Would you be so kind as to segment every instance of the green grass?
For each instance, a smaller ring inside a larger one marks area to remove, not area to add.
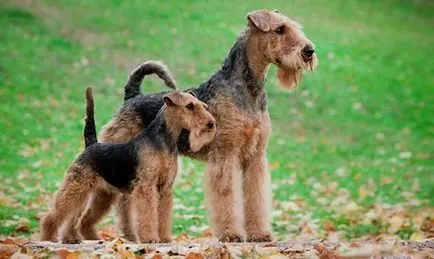
[[[434,37],[430,30],[434,24],[434,4],[429,1],[380,1],[333,0],[326,3],[311,0],[235,1],[88,1],[44,0],[28,5],[26,1],[0,2],[0,172],[0,235],[22,235],[15,231],[15,221],[20,218],[30,219],[30,234],[37,230],[37,214],[45,211],[67,168],[83,147],[82,133],[84,112],[84,89],[91,84],[95,89],[97,123],[98,129],[110,119],[122,103],[122,86],[131,68],[148,59],[161,59],[169,66],[182,88],[196,86],[207,78],[219,67],[246,21],[246,12],[263,8],[277,9],[303,24],[306,34],[316,44],[320,63],[317,71],[306,75],[301,87],[291,93],[278,89],[273,68],[268,76],[267,87],[273,130],[268,152],[272,175],[275,206],[273,224],[275,232],[286,238],[303,234],[326,235],[324,222],[329,222],[347,238],[390,233],[388,218],[380,215],[403,215],[397,208],[402,205],[406,213],[406,222],[394,233],[406,238],[422,230],[418,218],[434,210],[434,65],[431,55]],[[201,187],[203,164],[184,159],[175,190],[175,215],[174,232],[196,234],[207,224]],[[164,89],[159,80],[146,80],[142,90],[149,92]],[[366,222],[365,218],[378,205],[384,210],[372,221]],[[350,203],[357,205],[354,213]],[[303,219],[311,230],[302,225]]]

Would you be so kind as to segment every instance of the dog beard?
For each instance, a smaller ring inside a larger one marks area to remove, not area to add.
[[[279,67],[277,71],[277,77],[281,87],[288,89],[293,89],[297,87],[301,81],[303,72],[306,71],[314,71],[318,63],[317,60],[315,53],[311,60],[305,61],[301,58],[297,58],[289,56],[284,59],[284,64],[291,64],[286,66],[286,68]]]
[[[284,88],[288,89],[292,89],[296,88],[300,81],[302,76],[302,71],[300,70],[287,70],[280,68],[277,71],[277,77],[281,87]]]
[[[200,150],[203,146],[209,143],[214,139],[215,135],[215,130],[209,130],[203,131],[205,130],[194,130],[190,131],[189,139],[191,151],[196,152]]]

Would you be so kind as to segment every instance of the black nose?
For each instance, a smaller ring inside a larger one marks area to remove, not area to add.
[[[207,125],[208,129],[213,129],[215,125],[216,124],[212,121],[210,121]]]
[[[307,58],[313,57],[311,56],[314,54],[315,50],[314,51],[313,47],[309,46],[305,46],[307,47],[304,47],[302,51],[303,51],[303,56],[305,56]]]

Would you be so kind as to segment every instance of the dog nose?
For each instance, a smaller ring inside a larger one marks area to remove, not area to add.
[[[216,124],[212,121],[210,121],[207,125],[208,129],[213,129],[215,125]]]
[[[302,53],[304,57],[308,58],[312,57],[313,53],[314,55],[315,49],[314,51],[313,47],[308,45],[309,46],[304,47],[302,51],[304,53]]]

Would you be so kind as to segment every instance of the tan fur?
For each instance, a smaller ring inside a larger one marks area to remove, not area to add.
[[[107,214],[110,208],[107,204],[111,204],[114,200],[117,193],[111,187],[105,188],[106,186],[102,188],[95,188],[92,193],[87,207],[79,221],[79,229],[84,239],[89,240],[95,240],[99,239],[96,229],[94,224],[100,220],[105,214]]]
[[[210,110],[216,117],[219,126],[215,139],[210,145],[214,148],[207,154],[208,160],[205,184],[206,195],[210,211],[212,226],[218,226],[214,228],[214,235],[218,237],[223,241],[236,241],[244,239],[242,235],[246,229],[249,240],[261,234],[266,237],[270,235],[270,228],[267,224],[271,208],[269,202],[269,175],[266,169],[265,151],[271,129],[271,124],[267,113],[250,114],[236,108],[231,97],[221,93],[215,100],[220,106],[210,105]],[[261,191],[266,197],[256,195],[256,191]],[[242,176],[242,186],[239,180]],[[241,194],[238,190],[244,190]],[[234,203],[234,207],[229,206]],[[244,214],[242,208],[244,205]]]
[[[160,242],[159,227],[169,224],[165,221],[171,218],[167,215],[160,215],[158,210],[161,202],[160,197],[161,192],[157,186],[160,186],[160,183],[164,184],[171,181],[175,178],[177,170],[177,159],[168,159],[164,154],[160,154],[156,151],[149,150],[149,148],[143,152],[139,152],[141,165],[138,169],[141,175],[140,180],[137,185],[132,194],[132,203],[135,209],[136,215],[136,227],[139,240],[144,243],[151,243]],[[165,213],[170,213],[171,207],[169,211],[165,211]]]
[[[318,61],[315,54],[310,58],[307,59],[302,56],[302,49],[307,46],[314,47],[313,43],[305,37],[301,26],[296,22],[277,12],[271,12],[267,10],[260,10],[250,13],[248,16],[252,33],[250,45],[248,51],[252,52],[263,53],[265,49],[265,57],[253,54],[248,56],[250,57],[250,63],[258,75],[262,74],[269,63],[275,64],[278,68],[278,79],[282,86],[286,88],[293,88],[297,86],[301,80],[302,72],[306,70],[312,71],[316,68]],[[276,30],[279,26],[283,26],[285,32],[281,35],[270,33],[263,33]],[[255,21],[261,26],[257,28]]]
[[[142,132],[144,128],[139,116],[133,111],[127,110],[123,110],[118,113],[112,121],[107,124],[102,128],[98,138],[101,143],[125,143],[131,140],[135,136]]]
[[[83,224],[85,225],[79,227],[81,230],[85,239],[92,240],[98,239],[94,225],[106,214],[107,214],[114,200],[119,196],[119,202],[117,211],[119,226],[121,231],[128,240],[135,241],[136,239],[135,233],[131,229],[131,211],[129,197],[130,196],[125,194],[120,194],[106,186],[108,188],[96,189],[93,192],[92,197],[87,208],[83,208],[79,214],[72,218],[65,228],[63,235],[62,240],[72,240],[76,239],[77,235],[75,235],[78,219],[80,217],[84,218]],[[135,136],[139,134],[144,128],[138,115],[131,111],[127,110],[123,110],[118,113],[112,121],[114,123],[109,123],[104,126],[101,131],[98,138],[101,143],[125,143],[129,141]],[[98,210],[91,210],[92,207],[102,208]],[[97,197],[99,193],[102,197]]]
[[[44,219],[41,225],[41,240],[57,241],[57,231],[65,221],[69,220],[73,217],[76,216],[85,205],[87,201],[87,194],[92,190],[93,184],[96,180],[96,175],[90,168],[90,166],[74,164],[69,168],[63,184],[59,192],[56,194],[52,208],[50,212]],[[67,237],[75,236],[73,234],[69,233]]]
[[[270,222],[271,218],[271,196],[270,175],[267,169],[266,150],[268,141],[271,131],[271,122],[267,111],[238,108],[231,94],[222,91],[207,101],[211,113],[215,116],[218,127],[215,140],[206,145],[197,152],[188,152],[187,156],[208,162],[205,177],[205,193],[214,235],[222,241],[242,241],[247,234],[247,241],[268,241],[272,239]],[[299,24],[278,12],[265,10],[260,10],[248,14],[248,28],[244,33],[248,35],[247,50],[247,57],[249,66],[255,77],[261,80],[265,79],[270,63],[278,66],[278,78],[283,87],[290,88],[295,87],[301,80],[303,70],[314,70],[318,62],[315,52],[310,58],[303,54],[303,48],[314,48],[313,43],[306,38]],[[106,127],[116,127],[120,133],[122,129],[137,123],[123,119],[118,116]],[[124,138],[128,140],[134,136],[129,132],[121,137],[112,137],[107,135],[106,141],[117,141]],[[122,227],[129,226],[127,213],[119,213],[121,223],[125,219]],[[285,31],[280,35],[276,31],[282,25]],[[124,204],[124,198],[120,204]]]
[[[132,227],[133,219],[133,213],[134,215],[133,209],[131,205],[131,196],[128,194],[121,194],[118,198],[116,209],[117,223],[119,231],[121,232],[124,238],[130,241],[136,241],[137,237],[135,232]]]
[[[167,150],[161,151],[155,149],[144,139],[140,144],[137,155],[139,159],[134,186],[130,196],[123,194],[129,199],[124,199],[123,209],[120,213],[126,213],[127,221],[124,229],[130,240],[138,240],[144,243],[167,242],[171,242],[172,200],[172,189],[178,168],[178,161],[177,152]],[[98,239],[95,225],[108,211],[115,198],[121,193],[115,188],[108,184],[96,172],[91,169],[91,165],[74,163],[67,172],[62,188],[57,194],[50,212],[41,225],[42,240],[57,241],[57,232],[64,222],[68,221],[65,232],[62,238],[62,242],[71,243],[81,239]],[[162,115],[170,132],[177,138],[183,127],[196,133],[197,139],[193,136],[190,140],[196,144],[198,149],[210,142],[215,136],[215,126],[211,129],[207,126],[211,122],[215,125],[215,118],[205,109],[206,105],[187,93],[173,92],[166,95],[169,101],[162,107]],[[118,139],[124,139],[125,135],[118,136],[115,131],[116,123],[105,128],[104,135]],[[194,104],[194,111],[188,110],[185,105],[189,103]],[[130,221],[131,212],[135,213],[135,222]],[[131,132],[135,130],[134,126],[122,132]],[[77,226],[81,236],[77,231]],[[86,206],[86,210],[82,212]]]
[[[85,221],[82,221],[85,225],[79,227],[83,233],[84,238],[90,240],[99,239],[94,228],[90,229],[89,226],[93,226],[108,212],[113,202],[120,194],[112,190],[108,187],[93,191],[92,197],[87,208],[83,208],[79,214],[70,219],[64,230],[62,238],[65,242],[69,242],[66,240],[75,240],[78,235],[75,235],[77,224],[79,221],[78,217],[82,217]],[[144,128],[139,117],[132,111],[123,110],[115,116],[112,122],[105,125],[100,132],[99,137],[101,143],[125,143],[129,141],[135,136],[139,134]],[[129,203],[128,199],[129,195],[124,198],[118,198],[124,202],[119,202],[120,209],[117,210],[118,218],[122,218],[119,221],[119,225],[126,238],[132,241],[136,240],[135,235],[131,229],[131,220]],[[92,210],[92,207],[102,208],[98,210]],[[97,197],[99,193],[102,197]]]
[[[78,242],[81,238],[81,237],[77,229],[77,228],[79,221],[78,222],[80,214],[76,214],[78,215],[74,216],[67,220],[64,227],[62,231],[61,237],[62,243],[74,243]],[[77,211],[81,211],[84,209],[79,209],[81,210],[77,210]]]

